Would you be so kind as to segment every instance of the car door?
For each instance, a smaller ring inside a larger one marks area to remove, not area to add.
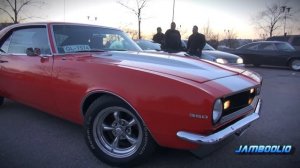
[[[255,43],[251,43],[253,44],[249,44],[239,49],[238,48],[236,53],[233,54],[236,54],[242,57],[244,61],[245,64],[255,64],[261,60],[258,59],[260,59],[258,55],[256,54],[258,54],[257,49],[259,44]]]
[[[11,99],[16,100],[35,107],[47,111],[53,111],[54,109],[53,97],[51,93],[53,89],[51,85],[52,79],[52,73],[53,59],[49,43],[47,30],[46,26],[28,26],[26,27],[20,27],[13,29],[6,34],[0,45],[2,51],[0,59],[0,64],[1,68],[0,75],[0,90],[4,91],[4,96]]]
[[[276,65],[277,60],[276,59],[276,55],[278,55],[277,50],[274,44],[272,43],[261,43],[258,47],[258,53],[260,57],[260,64],[267,65]]]
[[[282,42],[278,43],[275,43],[276,49],[277,51],[275,55],[274,53],[274,59],[273,57],[274,63],[274,65],[281,66],[287,66],[290,58],[295,54],[295,50],[290,44]]]

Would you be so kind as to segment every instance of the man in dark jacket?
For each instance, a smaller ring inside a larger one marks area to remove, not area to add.
[[[180,51],[182,47],[181,42],[181,36],[178,30],[174,29],[176,28],[176,26],[175,22],[172,22],[171,25],[171,29],[168,29],[165,34],[165,50],[169,52],[176,52]]]
[[[189,36],[188,42],[187,45],[187,50],[188,54],[196,56],[198,56],[200,57],[202,53],[202,51],[206,43],[205,36],[203,34],[199,33],[198,32],[198,28],[199,27],[195,26],[193,28],[193,34]]]
[[[153,42],[161,44],[161,46],[162,48],[165,42],[165,36],[162,32],[162,30],[159,26],[157,29],[157,35],[156,33],[153,37]]]

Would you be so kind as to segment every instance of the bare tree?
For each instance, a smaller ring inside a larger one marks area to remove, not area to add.
[[[191,34],[189,30],[188,32],[188,29],[184,27],[181,27],[181,24],[178,30],[180,32],[182,40],[183,39],[188,39],[188,38],[190,35]]]
[[[138,38],[141,39],[141,19],[142,21],[141,15],[142,9],[145,8],[148,0],[135,0],[136,2],[136,8],[132,7],[131,7],[120,1],[118,1],[119,4],[125,7],[131,11],[137,16],[138,24]]]
[[[119,28],[121,29],[126,33],[133,39],[137,39],[138,37],[138,32],[137,31],[127,27],[123,27],[125,28]]]
[[[214,33],[211,27],[210,26],[209,20],[206,25],[202,27],[202,32],[205,36],[206,39],[209,44],[215,48],[217,48],[219,44],[219,35],[218,33]]]
[[[224,30],[225,36],[224,40],[227,47],[228,46],[229,48],[233,48],[237,47],[238,43],[238,41],[236,40],[238,36],[237,34],[233,29],[229,30],[230,29],[226,30],[226,29]]]
[[[210,26],[209,20],[206,25],[202,27],[202,31],[206,38],[207,39],[209,40],[211,37],[211,35],[212,37],[214,33],[213,32]]]
[[[274,3],[271,5],[266,5],[266,8],[258,13],[257,15],[253,17],[253,21],[257,28],[262,30],[265,34],[266,33],[271,37],[273,36],[275,31],[281,29],[279,28],[283,25],[282,22],[284,19],[288,20],[292,18],[292,17],[295,13],[290,11],[288,15],[286,15],[283,9],[284,8],[287,6],[287,1],[285,1],[283,2]]]
[[[219,45],[219,40],[220,36],[217,32],[215,35],[215,33],[211,36],[210,37],[207,41],[207,43],[209,43],[212,47],[217,48]]]
[[[39,2],[31,0],[0,0],[0,11],[1,11],[7,15],[13,23],[18,23],[20,20],[25,19],[20,17],[21,12],[23,11],[25,7],[39,4],[43,4],[40,2]]]

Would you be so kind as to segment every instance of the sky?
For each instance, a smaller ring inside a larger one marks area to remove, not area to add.
[[[260,33],[253,22],[253,17],[266,8],[266,5],[274,3],[279,0],[175,0],[175,13],[174,20],[177,24],[177,28],[183,34],[188,35],[192,33],[192,26],[197,25],[201,33],[203,27],[209,25],[214,33],[218,33],[220,37],[225,36],[224,30],[229,30],[235,32],[239,38],[255,39],[260,37],[263,32]],[[121,28],[128,28],[137,30],[137,18],[133,12],[117,3],[118,0],[46,0],[44,5],[40,6],[29,6],[25,8],[23,15],[33,17],[22,22],[43,21],[60,21],[86,23]],[[156,27],[162,27],[164,33],[169,28],[172,18],[172,14],[173,0],[148,0],[146,7],[142,11],[142,35],[149,38],[156,33]],[[287,31],[294,34],[300,34],[300,21],[287,21]],[[296,11],[300,10],[300,0],[288,0],[288,5],[292,7],[292,10]],[[119,0],[129,6],[136,7],[135,0]],[[6,16],[1,12],[0,21],[7,21]],[[280,35],[284,32],[280,30],[276,33]],[[298,12],[296,17],[300,18],[300,12]]]

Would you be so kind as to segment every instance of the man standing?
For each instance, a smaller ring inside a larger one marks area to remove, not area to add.
[[[161,44],[161,46],[163,46],[165,42],[165,36],[162,32],[162,31],[161,27],[158,27],[157,30],[157,35],[156,33],[153,37],[153,42]]]
[[[189,37],[187,45],[187,50],[188,54],[201,57],[202,51],[206,43],[206,40],[204,35],[200,33],[198,33],[198,28],[199,27],[195,26],[193,28],[193,34],[189,36]]]
[[[181,36],[178,30],[174,29],[176,28],[176,26],[175,22],[172,22],[171,25],[171,29],[168,29],[165,34],[165,50],[169,52],[176,52],[180,51],[181,47],[182,49],[181,40]]]

